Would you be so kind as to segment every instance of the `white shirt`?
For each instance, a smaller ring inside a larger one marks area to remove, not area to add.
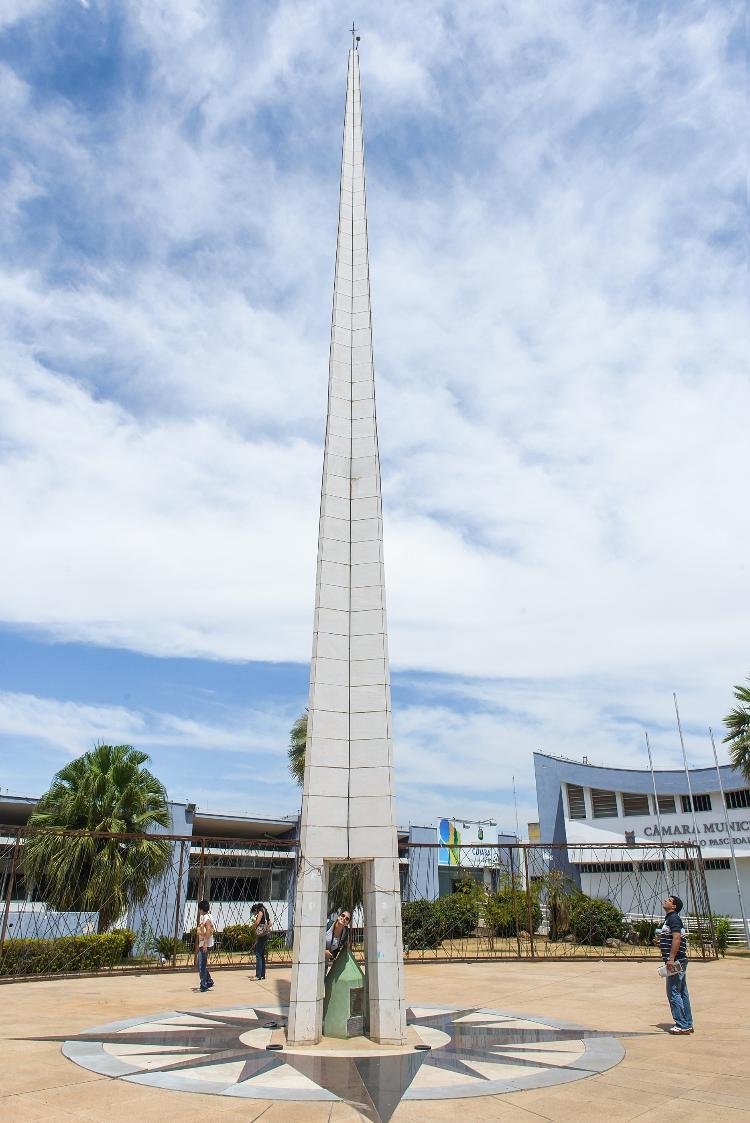
[[[214,944],[213,925],[213,918],[209,912],[202,915],[199,919],[199,947],[208,949],[213,948]],[[210,935],[205,934],[205,930],[201,932],[201,925],[204,925],[210,921],[211,929]]]

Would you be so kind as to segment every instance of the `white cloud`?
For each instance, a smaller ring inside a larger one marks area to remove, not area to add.
[[[566,681],[579,700],[549,749],[595,736],[582,680],[637,709],[650,690],[697,689],[713,715],[745,668],[747,544],[742,524],[748,461],[743,419],[750,411],[741,227],[741,82],[727,51],[738,7],[693,3],[641,16],[628,5],[416,5],[366,5],[359,17],[369,154],[370,225],[393,664],[485,679]],[[24,131],[10,138],[17,157],[3,206],[10,234],[0,291],[3,298],[0,517],[10,549],[0,554],[0,618],[54,635],[162,654],[303,661],[309,654],[345,38],[338,5],[281,3],[269,13],[163,2],[128,6],[124,49],[145,53],[149,73],[143,98],[122,91],[103,120],[69,99],[32,98],[33,86],[5,67],[4,88]],[[42,198],[50,212],[32,239],[23,208]],[[461,743],[494,744],[495,730],[477,720]]]
[[[129,743],[137,741],[138,747],[150,752],[155,748],[179,748],[183,750],[204,750],[209,753],[224,752],[255,754],[259,752],[274,754],[285,761],[285,743],[290,722],[289,713],[283,708],[224,710],[221,721],[197,720],[166,712],[150,710],[134,710],[123,706],[83,704],[18,692],[0,692],[0,735],[6,738],[26,738],[77,756],[97,743]]]

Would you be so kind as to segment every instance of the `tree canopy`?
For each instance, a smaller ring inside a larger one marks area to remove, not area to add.
[[[302,787],[304,781],[305,761],[308,715],[306,710],[295,722],[290,731],[290,740],[287,752],[290,773],[297,784]]]
[[[148,755],[128,745],[101,744],[61,769],[37,804],[29,822],[30,831],[24,841],[21,862],[26,879],[34,882],[38,894],[55,910],[99,913],[98,930],[103,932],[132,905],[144,901],[152,881],[165,871],[172,851],[167,840],[94,837],[94,833],[142,834],[157,826],[168,828],[172,822],[163,785],[145,766]]]
[[[738,705],[727,714],[723,720],[728,732],[722,741],[729,744],[729,754],[733,767],[742,772],[750,784],[750,687],[737,684],[734,688],[734,695]],[[747,682],[750,683],[750,675]]]

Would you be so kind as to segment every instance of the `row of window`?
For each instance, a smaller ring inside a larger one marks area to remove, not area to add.
[[[589,863],[581,863],[579,867],[581,873],[594,874],[606,872],[619,873],[629,873],[634,871],[634,864],[629,862],[591,862]],[[730,870],[730,859],[719,858],[707,858],[703,863],[706,870]],[[654,861],[638,863],[638,869],[642,872],[664,872],[664,862]],[[672,871],[686,871],[694,868],[693,864],[684,860],[674,860],[669,862],[669,866]]]
[[[619,817],[617,794],[613,791],[591,788],[591,802],[593,818]],[[622,816],[642,816],[651,814],[651,798],[645,793],[627,793],[622,793]],[[571,819],[587,819],[584,790],[580,785],[567,784],[568,811]],[[696,811],[707,812],[712,811],[712,800],[710,794],[695,794],[692,800],[688,794],[679,796],[682,813],[690,813],[693,809],[693,803]],[[728,809],[734,809],[750,807],[750,789],[742,789],[725,793],[725,801]],[[673,814],[677,812],[677,797],[673,795],[658,794],[657,798],[659,815]]]

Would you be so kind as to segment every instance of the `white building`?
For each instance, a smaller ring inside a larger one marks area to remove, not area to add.
[[[750,900],[750,788],[742,775],[726,765],[720,768],[725,796],[723,801],[715,768],[690,770],[691,802],[684,770],[655,771],[656,801],[650,771],[603,767],[536,753],[534,759],[541,840],[559,844],[608,844],[619,849],[633,843],[653,845],[653,853],[621,851],[620,860],[637,856],[658,871],[661,845],[672,847],[697,842],[702,851],[712,912],[740,919],[737,889],[727,832],[727,817],[737,859],[737,866],[746,908]],[[583,890],[595,895],[607,858],[604,850],[559,850],[559,864],[567,867]],[[631,911],[631,901],[615,902],[625,911]]]

